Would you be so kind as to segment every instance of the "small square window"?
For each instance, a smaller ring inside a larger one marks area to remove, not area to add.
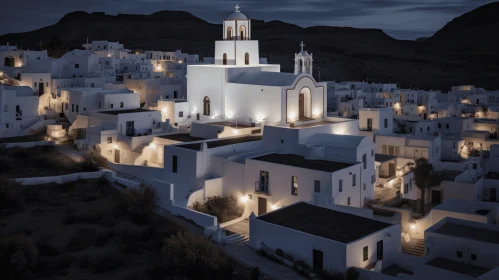
[[[120,102],[120,107],[123,108],[124,107],[124,103],[122,102]]]
[[[347,205],[349,206],[351,202],[351,200],[349,196],[347,199]]]
[[[282,140],[281,138],[281,144],[285,143],[284,142],[283,138]]]
[[[363,261],[367,261],[368,259],[368,246],[365,246],[363,249]]]
[[[179,111],[179,117],[182,118],[183,116],[183,111]]]
[[[457,256],[458,258],[462,258],[463,256],[463,255],[462,251],[457,251]]]
[[[75,68],[79,68],[79,64],[75,64]]]
[[[107,142],[108,144],[112,143],[112,137],[107,137]]]
[[[339,192],[342,192],[343,187],[342,189],[343,185],[342,187],[343,183],[342,185],[343,182],[341,178],[339,181]]]
[[[250,194],[248,194],[248,198],[251,200],[252,199],[252,195]]]
[[[472,261],[476,261],[477,259],[477,258],[476,254],[471,254],[471,259]]]

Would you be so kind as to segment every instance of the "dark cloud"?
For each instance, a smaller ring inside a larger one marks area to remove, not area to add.
[[[279,20],[303,26],[323,25],[344,26],[363,28],[381,28],[388,34],[400,39],[414,39],[423,34],[431,34],[440,28],[453,18],[487,3],[494,2],[490,0],[337,0],[184,0],[180,1],[172,0],[24,0],[2,0],[2,9],[0,9],[0,34],[15,32],[23,32],[54,24],[65,14],[76,10],[91,12],[105,12],[109,14],[127,13],[140,14],[149,14],[161,10],[182,10],[187,11],[210,22],[218,23],[231,11],[236,3],[240,5],[242,10],[251,18],[266,20]]]

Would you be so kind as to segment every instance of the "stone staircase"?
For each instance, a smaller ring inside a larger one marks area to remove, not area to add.
[[[235,233],[236,234],[230,234],[232,235],[225,236],[224,241],[225,244],[231,244],[235,243],[242,242],[249,240],[249,238],[243,235]]]
[[[411,246],[406,253],[412,255],[420,257],[424,256],[425,247],[424,240],[425,239],[411,239],[410,244],[411,242],[410,246]]]

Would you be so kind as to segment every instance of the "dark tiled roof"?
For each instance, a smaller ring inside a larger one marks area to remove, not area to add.
[[[439,268],[455,272],[473,277],[478,277],[485,273],[489,271],[489,269],[484,268],[469,264],[465,264],[465,263],[453,260],[442,258],[436,258],[426,263],[428,265]]]
[[[244,137],[230,138],[226,138],[218,140],[210,141],[206,141],[208,149],[224,146],[243,143],[262,140],[262,136],[242,136]],[[177,147],[198,151],[201,150],[202,141],[198,143],[193,143],[177,145]]]
[[[346,244],[366,236],[383,229],[391,226],[390,224],[362,217],[309,204],[304,202],[295,204],[258,217],[257,219],[270,223],[332,240]]]
[[[286,165],[315,170],[329,172],[334,172],[341,169],[354,165],[354,163],[337,162],[324,160],[316,160],[306,159],[302,156],[291,154],[279,154],[274,153],[265,155],[251,158],[255,160],[268,162]]]
[[[499,231],[492,230],[488,229],[464,225],[453,223],[449,221],[434,231],[435,233],[462,238],[471,239],[478,241],[496,244],[499,244]]]
[[[133,109],[113,110],[107,111],[102,111],[99,113],[114,115],[125,114],[130,113],[147,112],[152,112],[155,110],[150,110],[139,108],[135,108]]]
[[[196,137],[191,136],[189,133],[183,133],[179,134],[172,134],[157,136],[157,137],[165,139],[167,139],[180,142],[192,142],[197,141],[204,140],[204,138]]]

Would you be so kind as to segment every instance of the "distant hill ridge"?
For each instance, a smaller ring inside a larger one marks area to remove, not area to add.
[[[398,40],[389,36],[379,29],[363,29],[344,27],[314,26],[306,28],[276,20],[266,22],[259,20],[252,20],[252,39],[260,40],[260,52],[262,57],[267,57],[271,63],[281,64],[283,71],[292,72],[294,53],[299,51],[299,42],[304,41],[308,51],[314,54],[314,75],[316,79],[341,81],[352,80],[363,80],[398,83],[405,87],[418,87],[422,89],[439,89],[448,91],[452,85],[465,84],[473,84],[490,89],[499,88],[499,36],[495,35],[499,29],[499,2],[495,2],[483,6],[454,19],[431,37],[414,41]],[[43,46],[49,50],[50,55],[57,57],[74,48],[79,48],[87,40],[101,40],[120,41],[129,49],[136,49],[173,51],[179,49],[185,52],[196,53],[202,56],[213,56],[215,40],[221,40],[221,24],[212,24],[187,12],[179,11],[159,11],[149,15],[119,14],[115,16],[102,13],[90,13],[77,11],[65,15],[56,24],[29,32],[8,34],[0,36],[0,45],[8,42],[27,48],[38,49],[41,40]]]

